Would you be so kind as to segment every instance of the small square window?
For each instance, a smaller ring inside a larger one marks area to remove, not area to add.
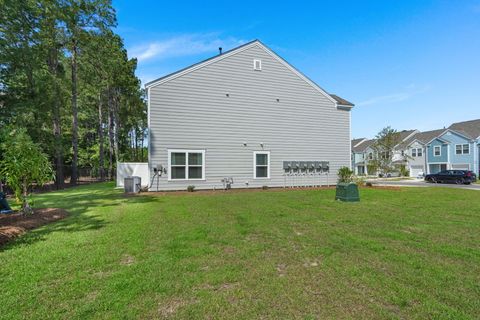
[[[254,69],[254,70],[259,71],[263,70],[262,69],[262,61],[258,59],[254,59],[253,65]]]

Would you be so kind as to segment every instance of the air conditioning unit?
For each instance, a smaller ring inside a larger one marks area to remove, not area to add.
[[[125,193],[137,193],[141,191],[141,177],[137,176],[130,176],[124,178],[124,189]]]

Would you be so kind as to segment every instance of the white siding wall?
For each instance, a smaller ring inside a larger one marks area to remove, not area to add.
[[[139,176],[141,179],[141,186],[148,186],[149,182],[149,170],[148,163],[130,163],[132,162],[124,163],[118,162],[117,165],[117,180],[116,178],[117,187],[124,187],[124,178],[131,176]]]
[[[417,142],[415,142],[411,144],[407,150],[409,156],[408,161],[409,166],[410,174],[411,177],[415,177],[417,176],[415,171],[417,171],[420,166],[422,167],[422,171],[425,175],[427,173],[426,162],[426,153],[425,146]],[[412,157],[412,150],[413,148],[418,149],[416,148],[421,148],[422,150],[422,156],[420,157]],[[413,166],[414,170],[411,170]]]
[[[166,176],[160,178],[159,190],[183,190],[189,185],[195,185],[197,189],[220,187],[222,177],[234,177],[234,187],[245,187],[248,180],[250,187],[273,186],[284,186],[282,161],[330,161],[330,181],[335,180],[338,168],[350,165],[350,111],[336,109],[335,104],[258,46],[256,46],[157,86],[150,88],[150,168],[154,165],[168,166],[168,149],[206,149],[205,181],[168,181]],[[253,179],[253,151],[270,150],[271,179]],[[262,71],[253,71],[253,59],[262,59]],[[321,182],[326,185],[326,176]]]

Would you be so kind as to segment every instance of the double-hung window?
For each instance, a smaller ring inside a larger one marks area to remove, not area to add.
[[[205,180],[205,150],[168,150],[168,160],[169,168],[168,172],[169,176],[169,180]]]
[[[422,157],[423,153],[423,152],[422,148],[413,148],[411,151],[412,158],[413,157]]]
[[[441,156],[441,147],[439,146],[434,146],[434,156],[439,157],[437,156]]]
[[[456,153],[457,155],[466,154],[470,154],[470,145],[468,144],[457,144],[456,147]]]
[[[257,179],[269,179],[270,177],[270,152],[266,151],[255,151],[254,154],[254,178]]]

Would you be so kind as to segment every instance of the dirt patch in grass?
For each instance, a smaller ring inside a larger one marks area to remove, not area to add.
[[[7,214],[0,214],[0,246],[1,246],[28,231],[64,218],[69,214],[65,210],[56,208],[43,208],[41,209],[35,209],[33,215],[24,215],[21,213]]]
[[[189,305],[196,303],[196,301],[194,300],[187,300],[179,298],[172,298],[171,300],[165,301],[159,305],[158,312],[160,316],[161,319],[167,319],[175,316],[175,315],[179,310],[180,309]]]

